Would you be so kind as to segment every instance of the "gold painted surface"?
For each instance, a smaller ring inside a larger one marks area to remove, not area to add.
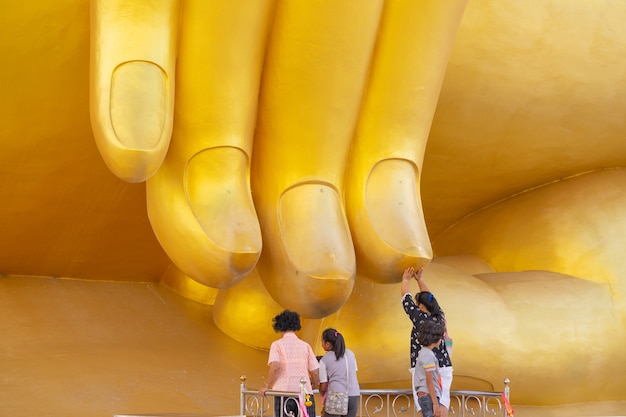
[[[164,273],[160,281],[161,284],[180,295],[188,299],[207,305],[214,305],[215,300],[219,291],[218,289],[204,285],[192,279],[185,274],[173,264],[171,264]]]
[[[460,15],[462,3],[442,2],[433,10],[407,13],[420,2],[370,2],[370,9],[346,2],[328,18],[323,7],[310,11],[294,2],[254,2],[257,11],[239,9],[234,1],[210,11],[206,2],[184,2],[176,67],[172,58],[172,29],[177,2],[158,3],[170,12],[151,21],[160,37],[132,38],[134,42],[170,44],[170,55],[125,57],[115,44],[98,62],[91,98],[113,101],[96,109],[111,109],[119,142],[146,151],[163,145],[170,127],[174,133],[168,154],[130,159],[103,156],[108,166],[122,178],[134,182],[150,176],[147,202],[143,184],[125,184],[107,171],[89,124],[89,4],[82,0],[65,0],[47,4],[2,4],[0,48],[8,63],[0,68],[3,99],[1,103],[0,274],[71,277],[107,281],[157,282],[174,261],[182,270],[171,273],[220,287],[212,313],[216,326],[243,344],[265,348],[274,337],[269,321],[279,308],[272,297],[322,319],[305,321],[303,332],[316,348],[319,330],[331,323],[343,328],[358,357],[363,383],[407,384],[408,327],[399,305],[398,285],[376,284],[363,278],[392,283],[406,263],[428,262],[432,238],[435,258],[426,275],[448,315],[455,343],[455,383],[498,388],[504,376],[513,379],[513,403],[543,405],[584,401],[605,410],[624,399],[623,362],[618,351],[624,340],[624,270],[621,241],[621,172],[595,173],[551,185],[568,176],[626,165],[623,85],[626,5],[615,1],[469,1],[457,33],[451,6]],[[304,183],[338,189],[346,207],[325,195],[319,202],[326,215],[306,224],[309,230],[282,230],[277,201]],[[18,333],[25,318],[38,317],[36,300],[12,305],[6,329]],[[285,247],[284,241],[311,244],[310,233],[326,224],[330,251]],[[216,151],[228,154],[217,159],[236,174],[219,191],[221,171],[207,172],[207,163],[187,167],[187,161],[211,161]],[[31,360],[72,339],[51,322],[50,345],[31,345]],[[103,320],[91,304],[69,303],[67,314],[75,320]],[[6,366],[19,394],[36,379],[36,371],[21,380],[19,360]],[[71,375],[60,380],[61,368],[34,361],[59,389],[73,386]],[[305,260],[321,266],[337,261],[333,275],[302,269],[299,259],[311,252],[321,258]],[[203,178],[212,178],[225,204],[205,204]],[[127,73],[125,67],[111,79],[113,89],[128,84],[108,97],[106,73],[126,61],[141,64]],[[107,340],[100,349],[109,355],[104,364],[126,359],[123,347]],[[209,303],[213,291],[183,284],[176,290]],[[123,15],[137,23],[156,10],[152,6]],[[172,334],[170,355],[160,355],[176,362],[180,335]],[[7,352],[21,347],[19,338],[3,340]],[[241,232],[236,236],[211,235],[218,227]],[[25,395],[11,395],[8,403],[23,408]],[[93,30],[116,22],[94,16]],[[66,301],[74,296],[57,291],[45,296]],[[203,33],[224,42],[201,44]],[[126,108],[131,97],[150,105]],[[147,94],[138,94],[134,80],[142,80]],[[290,301],[301,282],[311,286]],[[59,397],[70,402],[75,396],[55,390]],[[430,25],[417,25],[418,16],[429,17]],[[232,27],[250,31],[232,38]],[[241,228],[223,226],[244,218]],[[110,370],[102,366],[91,374],[104,375]],[[384,187],[402,174],[404,182]],[[332,31],[341,23],[345,38]],[[142,307],[137,295],[127,303]],[[127,33],[124,19],[115,30]],[[355,11],[360,18],[345,21]]]
[[[248,387],[259,387],[265,383],[267,352],[246,347],[223,334],[210,321],[212,307],[188,300],[155,283],[119,283],[33,277],[1,277],[0,282],[2,349],[0,364],[2,371],[1,416],[84,417],[111,416],[116,414],[185,413],[220,415],[237,415],[239,408],[240,375],[246,375]]]

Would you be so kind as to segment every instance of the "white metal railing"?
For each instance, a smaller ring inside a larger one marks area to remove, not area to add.
[[[415,406],[411,390],[363,389],[360,396],[358,417],[417,417],[418,413]],[[449,417],[477,417],[500,416],[506,417],[506,410],[504,406],[502,397],[510,398],[509,378],[504,380],[504,388],[502,392],[464,390],[460,391],[451,391],[451,402],[449,412]],[[263,417],[272,416],[274,409],[271,401],[263,396],[259,396],[257,390],[246,389],[246,376],[242,374],[240,393],[240,415],[250,417]],[[297,398],[299,392],[266,391],[266,397],[288,396]],[[286,412],[289,417],[301,417],[302,413],[297,400],[288,399],[280,407],[284,409],[289,401],[294,401],[298,414]],[[322,404],[318,396],[316,404]],[[303,379],[300,384],[304,385],[305,381]],[[317,397],[319,393],[316,389],[315,393]]]

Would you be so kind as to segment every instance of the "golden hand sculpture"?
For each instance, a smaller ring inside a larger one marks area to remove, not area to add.
[[[207,2],[202,0],[135,2],[93,0],[92,4],[91,121],[101,154],[111,170],[123,180],[146,183],[148,215],[159,242],[181,273],[207,286],[220,289],[213,312],[217,324],[234,338],[256,346],[267,346],[274,336],[251,332],[282,308],[292,308],[311,320],[304,328],[314,342],[321,327],[338,322],[359,355],[361,378],[368,383],[408,380],[409,324],[401,311],[398,284],[405,266],[427,266],[433,255],[422,211],[419,187],[426,144],[446,64],[466,1],[324,1],[250,1]],[[582,225],[572,228],[562,223],[563,217],[542,217],[545,212],[571,209],[597,221],[595,230],[607,234],[612,226],[620,225],[618,203],[595,209],[564,197],[591,191],[602,194],[605,177],[573,178],[566,189],[554,184],[494,207],[451,228],[433,243],[439,255],[472,254],[468,257],[442,257],[427,268],[425,275],[445,310],[455,342],[455,381],[484,379],[497,390],[504,376],[515,381],[515,398],[528,404],[624,399],[625,382],[605,381],[626,371],[626,365],[619,348],[624,344],[624,291],[619,241],[612,239],[609,246],[590,240]],[[557,252],[545,229],[552,227],[571,240]],[[246,321],[239,320],[242,310],[258,312]],[[549,381],[536,393],[536,380]],[[495,274],[495,271],[540,271]],[[380,370],[381,357],[390,367]],[[624,186],[619,175],[611,181]],[[584,257],[589,250],[601,256]]]
[[[419,179],[425,146],[448,56],[466,1],[436,4],[411,2],[243,2],[167,1],[152,2],[92,1],[91,100],[92,124],[99,150],[110,169],[121,178],[133,182],[147,180],[148,215],[157,238],[176,266],[187,276],[210,287],[225,288],[237,283],[257,266],[264,285],[274,299],[286,308],[298,309],[304,317],[323,317],[338,310],[351,294],[356,273],[380,282],[395,282],[406,265],[426,265],[433,256],[420,204]]]

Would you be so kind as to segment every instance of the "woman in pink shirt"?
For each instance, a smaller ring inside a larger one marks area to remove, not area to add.
[[[277,332],[282,334],[282,338],[273,342],[270,348],[268,362],[270,368],[266,385],[257,391],[263,396],[268,390],[294,392],[294,396],[276,396],[274,402],[274,416],[285,416],[291,411],[297,416],[298,393],[300,392],[300,380],[304,377],[306,381],[305,388],[306,393],[310,395],[310,405],[306,406],[308,415],[312,417],[316,416],[315,405],[313,398],[313,389],[319,387],[319,364],[311,346],[297,337],[295,332],[301,329],[300,318],[297,312],[285,310],[273,318],[273,329]]]

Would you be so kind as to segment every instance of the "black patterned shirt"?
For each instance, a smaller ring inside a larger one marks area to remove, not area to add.
[[[439,322],[441,322],[441,319],[421,311],[415,303],[410,292],[404,295],[402,302],[405,312],[411,320],[413,324],[411,335],[410,358],[411,368],[415,368],[416,364],[416,360],[421,347],[418,340],[419,329],[424,322],[428,320]],[[445,345],[444,337],[442,339],[440,345],[432,350],[439,363],[439,367],[448,367],[452,366],[451,360]]]

